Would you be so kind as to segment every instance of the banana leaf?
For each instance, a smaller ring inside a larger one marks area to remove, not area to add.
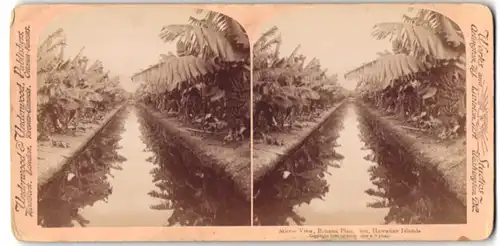
[[[58,105],[66,110],[75,110],[83,106],[83,102],[77,99],[71,98],[61,98],[57,100],[57,103]]]
[[[217,101],[221,99],[225,96],[225,91],[218,88],[219,87],[213,86],[210,91],[203,96],[209,97],[211,102]]]
[[[305,87],[300,87],[298,88],[300,96],[306,99],[314,100],[318,100],[320,99],[320,95],[315,91],[309,88]]]
[[[438,91],[437,87],[433,86],[430,86],[426,88],[421,92],[422,94],[422,99],[426,99],[431,98],[436,95],[437,91]]]
[[[297,87],[293,86],[284,86],[280,88],[279,89],[278,93],[282,95],[287,97],[294,105],[305,104],[305,102],[303,98],[298,95],[298,91]]]
[[[281,107],[282,108],[289,108],[293,106],[294,104],[286,95],[282,94],[276,94],[278,95],[274,95],[271,99],[272,103]]]

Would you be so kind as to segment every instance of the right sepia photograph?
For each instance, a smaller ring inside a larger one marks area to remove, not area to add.
[[[466,105],[465,52],[464,37],[458,25],[444,15],[430,10],[386,5],[364,5],[307,7],[283,12],[264,22],[258,29],[259,34],[253,41],[253,226],[423,224],[467,224],[466,195]]]

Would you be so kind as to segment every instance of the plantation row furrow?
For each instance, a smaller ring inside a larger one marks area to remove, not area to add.
[[[88,125],[85,132],[75,132],[71,136],[59,135],[52,135],[50,141],[40,141],[37,147],[38,151],[37,158],[38,169],[37,170],[38,175],[37,176],[38,186],[41,187],[51,180],[58,172],[80,155],[89,149],[92,144],[99,135],[103,135],[103,130],[112,122],[117,121],[117,115],[125,109],[127,104],[122,104],[108,112],[103,118],[94,123],[96,124]]]

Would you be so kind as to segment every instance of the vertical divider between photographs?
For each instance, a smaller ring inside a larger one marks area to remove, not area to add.
[[[253,70],[254,62],[253,46],[250,45],[250,82],[250,101],[251,99],[250,106],[250,178],[251,196],[250,201],[251,205],[250,214],[250,221],[252,228],[254,225],[254,198],[253,200],[254,194],[254,157],[253,159],[254,150],[253,146],[254,142],[254,113],[253,115],[254,109],[254,102],[253,104],[254,96],[253,86],[254,78],[254,74]],[[251,40],[249,39],[249,43],[252,44]]]

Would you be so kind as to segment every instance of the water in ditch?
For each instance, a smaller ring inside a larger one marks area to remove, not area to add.
[[[78,226],[94,227],[117,226],[177,226],[250,225],[250,205],[234,193],[230,181],[207,168],[203,168],[198,159],[192,153],[178,145],[148,114],[135,107],[130,106],[115,117],[92,141],[83,152],[72,161],[39,191],[38,214],[38,224],[45,227],[67,227]]]
[[[370,117],[364,115],[352,104],[346,104],[339,109],[318,131],[310,137],[300,149],[288,157],[260,182],[254,185],[254,220],[256,225],[366,225],[389,224],[458,224],[466,222],[466,211],[464,206],[446,190],[441,182],[434,179],[432,174],[422,168],[396,143],[387,139],[383,130],[378,127]]]

